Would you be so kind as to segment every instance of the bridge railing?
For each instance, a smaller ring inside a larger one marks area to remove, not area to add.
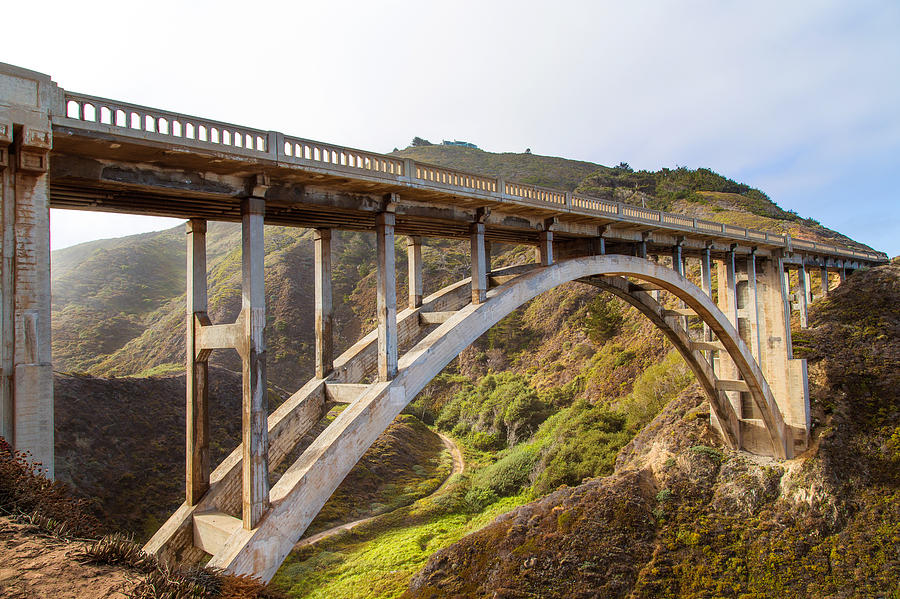
[[[99,125],[105,125],[119,132],[126,131],[130,134],[138,134],[145,138],[156,138],[171,143],[180,143],[244,154],[262,155],[270,153],[268,132],[185,115],[97,97],[66,92],[65,97],[65,117]]]
[[[885,254],[814,242],[645,208],[619,202],[476,174],[371,152],[205,119],[77,93],[65,92],[64,116],[68,119],[80,121],[91,127],[131,136],[246,156],[257,157],[343,175],[354,174],[395,184],[408,184],[545,209],[560,214],[580,215],[614,221],[652,224],[701,236],[718,237],[873,261],[887,261]]]
[[[499,182],[496,178],[468,173],[449,168],[420,163],[410,160],[410,179],[422,182],[434,186],[445,188],[449,190],[479,193],[497,193],[499,186]]]
[[[277,134],[278,161],[319,168],[363,172],[369,175],[397,178],[405,175],[404,160],[371,152],[359,150],[293,137]]]

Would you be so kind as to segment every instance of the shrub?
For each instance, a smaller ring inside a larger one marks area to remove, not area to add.
[[[497,433],[490,433],[479,431],[472,434],[471,443],[474,448],[481,451],[488,451],[503,448],[503,442]],[[464,423],[460,423],[461,426]]]
[[[698,445],[690,448],[690,451],[696,454],[700,455],[704,455],[710,458],[717,463],[721,461],[723,457],[721,453],[715,448],[703,445]]]
[[[663,361],[647,368],[634,383],[631,394],[622,401],[621,409],[627,416],[629,425],[634,430],[640,429],[656,416],[665,405],[685,389],[695,379],[681,357],[676,351],[672,350]]]
[[[467,387],[457,392],[451,401],[443,407],[436,421],[437,426],[444,430],[452,429],[453,435],[459,438],[465,438],[471,433],[470,441],[479,449],[502,449],[505,445],[518,443],[533,434],[550,413],[550,409],[530,384],[526,377],[514,373],[488,374],[474,387]]]
[[[617,335],[624,321],[624,317],[619,302],[601,293],[585,306],[585,315],[581,321],[582,327],[589,338],[596,344],[602,344]]]
[[[26,454],[14,451],[7,441],[0,436],[0,511],[10,514],[19,515],[27,514],[33,523],[42,523],[53,532],[58,534],[63,531],[68,535],[82,537],[95,537],[100,533],[101,525],[97,518],[90,512],[86,501],[72,498],[65,484],[59,481],[51,481],[44,477],[41,465],[30,463]]]
[[[498,501],[499,497],[492,489],[486,488],[472,488],[472,489],[465,494],[465,504],[468,511],[472,513],[477,513],[482,511],[490,505]]]
[[[538,458],[538,452],[535,447],[523,444],[510,449],[505,456],[493,464],[477,472],[472,479],[472,489],[489,489],[500,497],[513,495],[531,483],[531,475]]]
[[[555,419],[556,428],[542,457],[539,467],[540,473],[534,485],[536,491],[542,494],[547,493],[564,484],[576,486],[585,478],[600,476],[612,472],[619,449],[627,443],[631,436],[626,429],[625,416],[604,406],[595,406],[581,399]]]
[[[507,445],[511,446],[533,435],[539,426],[550,414],[550,407],[536,395],[534,392],[517,395],[508,405],[502,418],[507,430]]]

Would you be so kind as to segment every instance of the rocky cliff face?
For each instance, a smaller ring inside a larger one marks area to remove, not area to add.
[[[723,449],[708,424],[707,408],[696,387],[684,392],[620,452],[613,475],[556,492],[502,516],[487,527],[435,555],[413,580],[405,597],[888,597],[900,592],[900,267],[893,265],[856,273],[828,299],[814,304],[811,329],[795,332],[797,353],[809,358],[815,442],[807,453],[791,461],[777,462]]]

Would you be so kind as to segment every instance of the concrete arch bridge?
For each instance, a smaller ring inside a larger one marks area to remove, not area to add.
[[[187,219],[186,347],[187,351],[185,502],[146,545],[147,552],[195,562],[211,555],[211,565],[269,580],[312,519],[357,460],[409,401],[451,360],[501,318],[537,295],[568,281],[582,281],[623,298],[657,324],[685,358],[709,398],[713,420],[728,446],[787,459],[806,449],[810,425],[805,361],[791,357],[790,317],[796,303],[804,327],[815,273],[824,295],[852,269],[887,261],[887,256],[864,249],[822,244],[439,167],[385,155],[65,91],[41,74],[0,63],[0,175],[2,179],[2,279],[0,433],[51,467],[53,462],[52,358],[50,354],[49,207],[172,216]],[[265,223],[315,228],[316,375],[272,414],[266,409],[264,231]],[[374,231],[377,242],[377,329],[340,356],[333,356],[331,266],[332,230]],[[243,360],[242,445],[212,471],[209,461],[208,358],[217,349],[236,349]],[[210,220],[242,222],[242,311],[234,323],[212,324],[207,315],[206,223]],[[468,238],[471,249],[471,277],[424,296],[421,255],[423,238]],[[350,404],[272,485],[269,476],[322,416],[329,400]],[[491,242],[534,245],[535,264],[496,270],[490,264]],[[398,312],[394,248],[397,234],[408,237],[409,307]],[[688,263],[699,263],[699,285],[685,275]],[[712,290],[712,266],[717,268],[718,289]]]

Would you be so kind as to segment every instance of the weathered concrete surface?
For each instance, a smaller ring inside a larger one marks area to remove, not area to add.
[[[2,199],[2,263],[0,275],[0,369],[0,434],[9,439],[17,450],[28,452],[34,461],[41,463],[51,478],[54,474],[53,398],[51,356],[50,314],[48,162],[52,143],[50,111],[59,101],[59,90],[46,75],[4,65],[0,72],[0,195]]]
[[[333,303],[331,245],[332,233],[330,229],[317,229],[314,235],[314,284],[315,302],[316,378],[323,378],[333,371],[333,350],[334,346],[333,331]]]
[[[273,469],[277,468],[305,434],[325,415],[328,384],[358,384],[377,371],[377,331],[373,331],[335,360],[335,369],[328,379],[312,379],[268,417],[269,447],[269,466]],[[211,473],[209,490],[196,505],[183,504],[154,535],[144,547],[145,551],[172,562],[200,563],[206,554],[193,545],[192,514],[212,511],[235,515],[241,514],[242,447],[238,447]],[[398,315],[398,338],[401,345],[408,345],[421,337],[430,326],[420,323],[419,316],[423,310],[456,311],[471,301],[470,279],[465,279],[446,287],[425,298],[420,309],[404,311]],[[522,268],[512,267],[499,272],[520,272]]]
[[[196,505],[209,487],[210,465],[209,446],[208,351],[202,356],[198,350],[198,338],[204,322],[208,322],[206,239],[206,220],[192,219],[186,225],[187,241],[186,340],[186,502],[190,505]]]

